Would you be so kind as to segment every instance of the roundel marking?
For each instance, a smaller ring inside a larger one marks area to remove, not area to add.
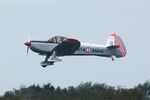
[[[85,50],[88,54],[89,53],[93,50],[90,48],[85,48]]]

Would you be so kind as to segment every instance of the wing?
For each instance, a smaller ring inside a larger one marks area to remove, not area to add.
[[[62,42],[54,48],[54,51],[56,51],[56,55],[59,56],[71,55],[72,54],[77,50],[78,50],[81,44],[80,45],[80,41],[76,40],[77,39],[68,38]]]

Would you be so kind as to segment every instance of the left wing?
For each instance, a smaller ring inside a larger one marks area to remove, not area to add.
[[[78,50],[81,44],[80,41],[76,40],[77,39],[68,38],[55,47],[53,51],[57,52],[56,53],[56,56],[63,56],[72,54],[77,50]]]

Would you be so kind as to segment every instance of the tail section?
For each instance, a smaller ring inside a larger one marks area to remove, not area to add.
[[[115,57],[117,58],[124,57],[125,57],[127,52],[126,53],[126,48],[122,40],[119,36],[114,33],[110,35],[107,40],[106,45],[108,49],[112,49]]]
[[[114,36],[113,35],[113,34],[109,36],[106,43],[107,48],[112,48],[116,46],[117,47],[118,46]],[[114,32],[114,34],[115,34],[115,33]]]

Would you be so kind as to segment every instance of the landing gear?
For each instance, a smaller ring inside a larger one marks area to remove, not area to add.
[[[48,66],[45,65],[40,65],[44,68]]]
[[[46,66],[53,65],[54,65],[55,62],[63,61],[62,60],[57,58],[56,53],[56,51],[53,51],[52,55],[50,57],[50,54],[47,54],[45,59],[42,63],[41,61],[41,65],[44,69]],[[48,61],[48,59],[49,59],[49,60]]]
[[[45,59],[42,63],[41,61],[41,66],[44,68],[48,66],[48,65],[52,65],[48,60],[50,56],[50,54],[47,54]]]
[[[43,61],[45,62],[41,62],[41,66],[44,68],[50,65],[54,65],[54,62],[50,61],[45,61],[47,62]]]
[[[111,57],[111,60],[114,61],[115,60],[114,57]]]

